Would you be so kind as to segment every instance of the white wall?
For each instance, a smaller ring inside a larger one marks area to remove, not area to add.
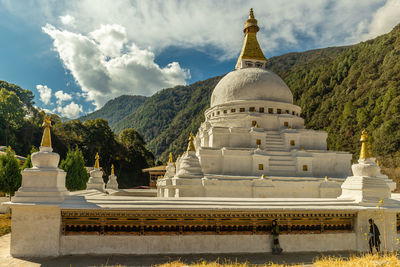
[[[272,240],[271,235],[183,235],[161,236],[98,236],[94,235],[82,236],[61,236],[61,255],[78,254],[175,254],[210,253],[254,253],[271,252],[271,248]],[[280,235],[280,242],[284,252],[327,251],[335,251],[356,250],[356,239],[354,233],[339,233],[335,234],[304,234]]]
[[[10,251],[11,255],[15,257],[20,256],[55,256],[59,254],[59,247],[61,220],[61,212],[58,206],[34,205],[20,206],[14,205],[12,208],[11,242]]]

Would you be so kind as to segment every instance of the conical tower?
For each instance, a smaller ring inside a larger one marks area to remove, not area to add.
[[[241,52],[236,65],[235,69],[238,69],[252,67],[264,68],[267,60],[264,55],[261,49],[256,36],[259,29],[256,18],[255,20],[253,9],[250,9],[249,17],[246,22],[243,30],[245,35],[243,44]]]

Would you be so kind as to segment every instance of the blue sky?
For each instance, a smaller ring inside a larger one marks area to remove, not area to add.
[[[303,51],[322,47],[352,44],[389,32],[400,20],[400,0],[366,0],[362,1],[344,0],[290,0],[274,1],[270,0],[252,1],[181,1],[177,0],[155,1],[116,1],[96,0],[66,1],[0,0],[0,59],[0,79],[17,84],[34,92],[35,102],[38,107],[65,117],[74,118],[101,107],[109,100],[124,94],[151,95],[161,89],[180,84],[188,84],[226,73],[233,69],[242,44],[243,36],[242,28],[247,17],[249,8],[253,7],[260,26],[259,41],[266,56],[271,57],[294,51]]]

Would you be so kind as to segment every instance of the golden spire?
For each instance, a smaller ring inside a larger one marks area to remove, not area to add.
[[[96,169],[100,169],[99,158],[100,158],[98,152],[95,157],[95,164],[94,168]]]
[[[254,16],[252,7],[250,10],[249,17],[245,24],[244,28],[244,32],[245,36],[241,52],[236,65],[235,69],[238,69],[242,60],[245,59],[250,59],[262,61],[267,61],[263,53],[257,40],[256,34],[259,30],[258,26],[257,21]]]
[[[112,163],[111,170],[111,175],[114,175],[115,171],[114,170],[114,166]]]
[[[51,124],[50,116],[46,116],[42,126],[45,127],[42,138],[40,147],[41,146],[44,147],[51,147],[51,134],[50,130]]]
[[[370,145],[368,139],[368,135],[365,129],[364,131],[363,129],[360,141],[362,142],[360,154],[360,159],[367,159],[372,157],[372,154],[370,150]]]
[[[169,161],[167,162],[172,163],[175,162],[173,160],[173,156],[171,151],[169,154]]]
[[[187,151],[195,151],[195,147],[193,142],[194,138],[194,137],[193,133],[190,133],[189,142]]]

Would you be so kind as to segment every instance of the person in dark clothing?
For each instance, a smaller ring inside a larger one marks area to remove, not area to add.
[[[274,254],[279,254],[282,252],[282,248],[280,247],[279,240],[279,234],[280,230],[279,229],[279,225],[277,224],[277,220],[273,220],[272,222],[271,229],[271,233],[273,237],[272,252]]]
[[[380,234],[379,230],[375,223],[374,223],[373,219],[369,219],[370,228],[369,231],[369,245],[370,253],[373,253],[373,247],[375,247],[377,252],[379,253],[380,251],[380,237],[379,239]]]

